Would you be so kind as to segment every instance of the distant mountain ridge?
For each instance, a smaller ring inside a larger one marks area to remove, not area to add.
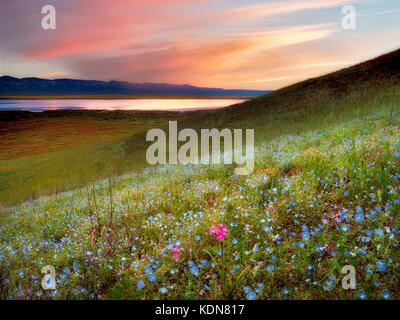
[[[9,96],[53,96],[60,95],[64,96],[75,95],[118,95],[141,96],[173,96],[224,97],[255,97],[267,94],[272,91],[234,89],[210,88],[191,86],[193,85],[181,85],[149,83],[133,83],[121,81],[107,81],[66,79],[57,79],[51,80],[32,77],[33,78],[17,78],[9,76],[2,76],[0,79],[0,97]]]

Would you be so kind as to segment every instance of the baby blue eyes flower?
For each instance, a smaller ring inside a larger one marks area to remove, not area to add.
[[[387,265],[386,263],[381,261],[382,260],[377,260],[376,265],[377,263],[377,271],[379,272],[383,272],[387,269]]]
[[[235,238],[233,239],[232,240],[232,244],[235,245],[238,243],[237,239]]]
[[[151,274],[153,273],[153,269],[151,265],[147,265],[144,269],[145,273],[147,274]]]
[[[361,241],[365,243],[370,241],[372,239],[369,237],[361,237]]]
[[[400,152],[395,152],[394,155],[396,158],[400,158]]]
[[[364,215],[361,213],[359,213],[355,215],[355,219],[358,223],[362,223],[364,219]]]
[[[358,294],[357,296],[361,299],[363,300],[366,299],[366,295],[364,291],[365,290],[361,290]]]
[[[376,228],[374,231],[375,235],[382,238],[383,236],[383,229],[379,228]]]
[[[284,288],[283,293],[285,295],[289,294],[290,290],[288,288]]]
[[[349,192],[345,191],[344,194],[344,195],[346,198],[349,194]]]
[[[305,242],[308,242],[310,238],[310,232],[309,234],[308,230],[306,230],[302,232],[302,237]]]
[[[246,295],[247,300],[256,300],[256,293],[252,290],[250,290]]]
[[[391,296],[389,292],[387,291],[389,290],[384,290],[382,294],[381,295],[384,299],[388,300]]]
[[[199,270],[197,266],[196,265],[192,265],[190,268],[190,273],[196,276],[198,276]]]
[[[367,265],[364,269],[365,273],[369,274],[373,274],[374,273],[372,269],[370,269]]]
[[[350,228],[346,225],[342,225],[341,228],[342,231],[347,232],[349,229]]]
[[[154,283],[156,281],[156,277],[155,274],[149,274],[148,276],[148,280],[150,283]]]
[[[141,280],[139,280],[137,284],[138,288],[142,290],[142,288],[143,290],[145,286],[143,281]]]
[[[281,238],[279,234],[277,234],[274,238],[274,242],[278,244],[278,246],[281,242]]]
[[[163,287],[164,288],[160,288],[160,292],[163,294],[167,293],[167,288]]]
[[[272,265],[268,265],[266,268],[266,269],[268,272],[272,272],[273,271],[275,267]]]
[[[196,240],[197,242],[201,240],[201,236],[199,235],[195,235],[194,238],[195,242]]]

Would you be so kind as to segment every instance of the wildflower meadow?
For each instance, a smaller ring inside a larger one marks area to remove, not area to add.
[[[291,299],[400,299],[399,283],[400,147],[400,115],[398,111],[382,109],[377,112],[320,130],[304,131],[297,135],[281,135],[257,145],[255,152],[255,170],[249,176],[236,176],[235,165],[165,165],[102,180],[77,189],[41,198],[6,209],[0,217],[0,298],[6,299]],[[355,289],[343,289],[341,269],[348,264],[355,268]],[[42,290],[43,276],[42,267],[55,266],[55,290]]]

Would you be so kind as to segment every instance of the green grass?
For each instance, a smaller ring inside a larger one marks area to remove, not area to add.
[[[398,235],[400,207],[399,182],[400,113],[397,107],[399,96],[390,96],[381,90],[383,102],[362,100],[362,107],[355,105],[357,94],[345,101],[343,106],[329,105],[320,113],[311,113],[302,121],[302,111],[272,111],[263,128],[257,127],[267,138],[257,144],[255,172],[247,177],[234,176],[234,166],[161,167],[106,180],[65,193],[40,199],[5,211],[1,216],[1,294],[2,298],[113,299],[243,299],[255,297],[260,299],[355,299],[362,289],[369,299],[381,299],[386,289],[392,298],[400,298],[398,271],[396,267],[399,263]],[[40,268],[50,264],[56,268],[58,283],[57,292],[43,291],[40,286],[41,277]],[[357,269],[357,290],[344,290],[341,286],[341,268],[349,263]],[[224,243],[224,259],[219,255],[220,243],[208,231],[210,227],[219,223],[227,225],[229,234]],[[179,259],[175,260],[168,244],[180,248]],[[386,270],[377,272],[378,261],[386,262]],[[155,274],[155,283],[150,282],[146,271]],[[355,219],[356,212],[363,214],[363,220],[358,223]],[[339,111],[337,119],[328,116]],[[366,266],[372,270],[372,274],[365,272]],[[145,288],[138,288],[141,279]]]
[[[0,137],[0,207],[7,207],[42,196],[80,187],[86,183],[107,177],[120,175],[126,172],[146,166],[145,153],[136,150],[145,150],[146,144],[144,133],[151,128],[165,125],[173,114],[162,112],[134,112],[64,111],[57,111],[48,113],[26,113],[22,112],[19,119],[19,113],[6,112],[1,114],[3,122],[3,129],[0,121],[0,127],[7,135]],[[137,141],[133,147],[127,145],[131,137],[138,135]],[[173,113],[174,119],[184,118],[186,115]]]
[[[25,192],[47,184],[47,192],[59,182],[66,188],[68,179],[81,183],[81,187],[4,209],[0,216],[0,298],[7,299],[330,299],[400,299],[399,279],[400,153],[400,92],[392,70],[398,70],[398,59],[388,67],[386,55],[378,60],[323,77],[307,81],[231,108],[195,113],[178,119],[178,128],[254,128],[256,135],[256,156],[254,173],[248,176],[235,176],[235,165],[201,166],[164,166],[131,171],[131,159],[138,157],[137,165],[143,163],[145,150],[144,133],[93,148],[85,146],[78,152],[64,151],[54,154],[53,167],[37,185],[28,183]],[[41,287],[41,267],[53,265],[56,271],[57,291],[44,291]],[[352,265],[356,271],[356,290],[342,289],[342,267]],[[219,223],[227,226],[228,233],[222,244],[208,230]],[[177,114],[172,114],[156,124],[162,127]],[[95,182],[98,172],[102,171],[105,179]],[[179,248],[179,258],[174,258],[172,248]],[[31,169],[33,175],[41,171],[40,165]],[[29,176],[27,171],[18,173],[22,179]]]

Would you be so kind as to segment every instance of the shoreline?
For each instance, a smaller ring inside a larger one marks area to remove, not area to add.
[[[48,95],[49,96],[0,96],[0,100],[142,100],[146,99],[151,100],[151,99],[158,100],[173,100],[177,99],[182,100],[192,99],[207,100],[225,100],[240,99],[245,100],[254,99],[260,96],[142,96],[120,95],[92,95],[94,96],[86,95],[74,95],[68,96],[56,95],[52,96]]]

